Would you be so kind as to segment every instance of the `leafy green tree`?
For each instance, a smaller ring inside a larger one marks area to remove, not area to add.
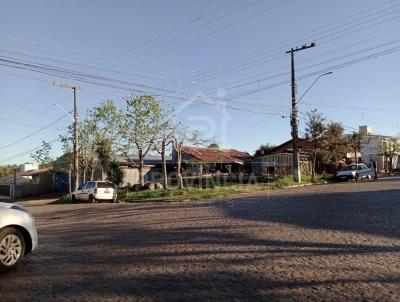
[[[108,148],[108,163],[122,152],[122,135],[124,123],[124,115],[122,111],[116,107],[112,100],[108,100],[88,111],[87,118],[81,123],[80,132],[80,159],[84,172],[83,174],[85,179],[86,171],[90,171],[90,179],[93,180],[94,168],[101,159],[98,158],[99,154],[97,151],[104,147]],[[103,172],[107,174],[107,167],[102,166]]]
[[[56,159],[53,165],[54,170],[60,172],[64,172],[68,174],[68,187],[69,195],[71,195],[72,191],[72,179],[73,161],[74,157],[73,154],[72,133],[72,129],[73,128],[69,127],[69,131],[65,134],[59,136],[60,140],[62,144],[62,149],[63,155],[62,155]]]
[[[122,185],[124,178],[124,173],[121,167],[117,161],[114,160],[110,162],[107,171],[107,177],[112,183],[118,187],[121,185]]]
[[[31,157],[34,161],[43,166],[49,166],[52,162],[52,158],[50,157],[50,153],[52,148],[51,144],[43,140],[42,142],[42,146],[37,150],[35,152],[31,153]]]
[[[144,165],[144,160],[150,151],[154,150],[156,143],[162,129],[166,127],[167,123],[163,117],[163,111],[159,102],[153,96],[141,96],[133,97],[134,96],[127,98],[127,110],[125,122],[125,130],[126,145],[125,152],[127,156],[132,151],[138,155],[139,165],[140,183],[143,187],[145,182],[143,169]]]
[[[123,125],[123,120],[124,116],[121,110],[117,108],[112,100],[107,100],[100,105],[87,111],[87,117],[80,123],[78,131],[79,138],[78,153],[79,168],[81,172],[79,176],[83,178],[80,182],[86,182],[88,178],[93,181],[95,168],[98,164],[98,160],[96,150],[101,142],[108,141],[112,148],[112,155],[116,156],[117,151],[120,150],[121,140],[121,136],[119,134]],[[62,136],[62,141],[67,142],[72,144],[73,136],[72,127],[69,127],[67,133]]]
[[[347,141],[344,135],[344,129],[341,123],[335,122],[329,122],[326,126],[323,143],[323,154],[324,162],[333,166],[336,168],[338,161],[344,157],[348,150],[348,146]]]
[[[276,146],[268,143],[267,144],[263,144],[255,151],[254,156],[260,156],[268,154],[271,150],[272,151],[275,147]]]
[[[363,144],[363,135],[357,132],[353,132],[349,137],[348,135],[348,145],[351,149],[354,154],[354,162],[356,163],[358,162],[357,153],[358,155],[361,151]]]
[[[317,157],[322,155],[324,151],[324,143],[326,127],[325,122],[326,118],[320,113],[315,109],[307,113],[307,118],[306,122],[305,135],[306,139],[311,143],[312,149],[310,156],[311,162],[311,181],[315,182],[315,172]]]
[[[112,154],[116,154],[121,153],[123,147],[121,134],[124,130],[124,126],[125,116],[123,112],[119,109],[116,106],[112,100],[107,100],[99,106],[95,107],[88,112],[88,119],[94,132],[95,142],[107,141],[110,143]]]

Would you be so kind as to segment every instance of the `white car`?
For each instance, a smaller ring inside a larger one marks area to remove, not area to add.
[[[88,201],[92,202],[103,201],[109,201],[116,202],[117,198],[117,190],[111,182],[103,181],[91,181],[85,183],[75,191],[71,195],[72,201]]]
[[[362,178],[366,178],[370,179],[373,177],[374,173],[373,169],[368,167],[365,164],[361,163],[359,164],[353,164],[345,166],[344,166],[342,170],[337,172],[336,177],[339,180],[348,180],[352,179],[357,180]]]
[[[13,269],[21,262],[23,256],[35,250],[38,244],[37,230],[35,224],[35,218],[23,207],[15,204],[0,202],[0,271],[5,271]]]

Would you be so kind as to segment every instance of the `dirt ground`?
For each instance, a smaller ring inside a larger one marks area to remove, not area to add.
[[[281,190],[233,200],[200,202],[129,204],[89,204],[32,206],[28,208],[37,219],[40,247],[25,259],[20,267],[15,271],[0,275],[0,301],[259,301],[400,301],[400,178],[390,178],[381,180],[343,183]]]

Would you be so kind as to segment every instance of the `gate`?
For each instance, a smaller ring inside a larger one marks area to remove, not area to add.
[[[11,197],[11,185],[0,185],[0,199],[10,199]]]

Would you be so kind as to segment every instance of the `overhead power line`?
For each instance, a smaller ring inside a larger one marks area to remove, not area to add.
[[[40,145],[36,147],[27,151],[25,151],[16,155],[14,155],[11,157],[6,158],[2,160],[0,160],[0,163],[7,162],[11,160],[13,160],[20,157],[31,153],[41,148],[43,146],[41,145]],[[59,140],[59,137],[48,142],[50,144]]]
[[[66,115],[71,114],[71,111],[70,111],[54,121],[46,125],[32,133],[26,136],[11,143],[1,146],[0,145],[0,149],[4,149],[17,144],[37,134],[55,124],[64,118]]]

